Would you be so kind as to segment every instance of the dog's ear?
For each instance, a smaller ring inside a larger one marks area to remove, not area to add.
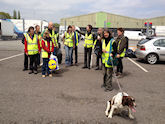
[[[127,102],[127,96],[123,96],[122,100],[122,104],[123,106],[127,105],[128,100]]]

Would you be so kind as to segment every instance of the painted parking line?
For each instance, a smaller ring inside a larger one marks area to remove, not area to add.
[[[145,72],[150,72],[147,70],[143,67],[134,61],[130,58],[127,57],[128,61],[129,60],[141,69]]]
[[[19,54],[8,57],[1,59],[0,58],[0,62],[3,61],[13,58],[15,58],[15,57],[23,55],[25,53],[20,53],[22,54]]]

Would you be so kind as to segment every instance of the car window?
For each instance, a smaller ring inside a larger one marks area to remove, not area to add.
[[[148,42],[150,40],[148,39],[144,39],[138,42],[140,43],[137,44],[144,44]]]
[[[154,42],[153,45],[156,46],[160,46],[160,40],[158,40]]]
[[[165,47],[165,39],[161,39],[160,41],[160,45],[161,47]]]
[[[154,42],[154,46],[165,47],[165,39],[162,39],[158,40]]]

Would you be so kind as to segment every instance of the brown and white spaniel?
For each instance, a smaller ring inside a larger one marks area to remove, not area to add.
[[[107,101],[107,107],[105,113],[108,118],[112,118],[113,114],[113,113],[118,111],[118,112],[124,109],[128,109],[128,115],[130,119],[134,119],[133,115],[132,115],[131,111],[134,112],[136,112],[135,106],[136,108],[135,99],[127,94],[128,93],[123,92],[119,92],[118,94],[113,97],[110,101]]]

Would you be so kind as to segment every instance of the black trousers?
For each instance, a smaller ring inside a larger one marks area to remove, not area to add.
[[[85,67],[89,67],[90,68],[91,57],[92,51],[92,47],[90,48],[84,48],[84,65]],[[88,59],[87,60],[87,58],[88,58]]]
[[[101,56],[99,55],[97,56],[96,57],[96,66],[99,67],[99,63],[100,61],[98,60],[101,60],[101,64],[102,62]]]
[[[79,63],[78,62],[78,46],[75,46],[75,50],[73,50],[73,53],[75,51],[75,64]],[[72,54],[72,59],[71,64],[73,64],[73,56]]]
[[[38,54],[34,55],[29,55],[30,61],[30,70],[32,70],[33,72],[33,70],[37,71],[37,60]]]
[[[28,69],[28,57],[24,52],[24,69]]]
[[[123,66],[122,59],[124,58],[118,58],[118,62],[119,62],[117,66],[117,72],[123,73]]]
[[[37,54],[37,65],[40,65],[40,54]]]

